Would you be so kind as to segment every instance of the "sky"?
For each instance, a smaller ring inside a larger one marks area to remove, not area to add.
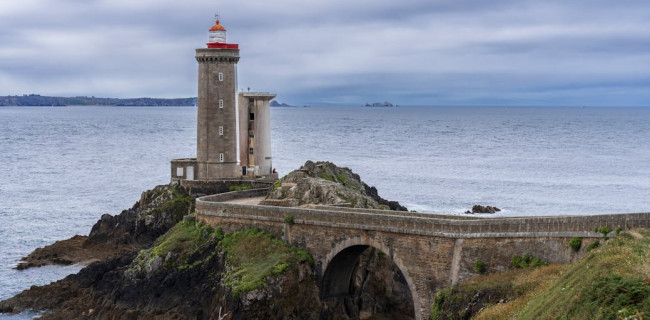
[[[358,105],[368,102],[389,101],[400,105],[650,106],[650,0],[404,0],[245,0],[0,0],[0,95],[34,94],[64,96],[133,97],[195,97],[197,90],[197,65],[194,49],[204,47],[216,12],[228,31],[228,42],[240,44],[239,87],[276,93],[278,101],[296,105]]]

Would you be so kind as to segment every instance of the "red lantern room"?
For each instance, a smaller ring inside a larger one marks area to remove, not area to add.
[[[207,48],[218,49],[238,49],[238,44],[228,44],[226,41],[226,29],[220,24],[220,20],[217,18],[215,25],[212,26],[209,31],[209,41],[207,44]]]

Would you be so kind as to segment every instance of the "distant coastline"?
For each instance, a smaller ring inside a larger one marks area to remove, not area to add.
[[[102,98],[91,96],[63,97],[43,96],[36,94],[27,94],[29,95],[0,96],[0,106],[53,106],[58,107],[78,105],[89,106],[195,106],[197,102],[197,97],[185,98],[166,99],[160,98],[127,98],[123,99],[117,98]]]

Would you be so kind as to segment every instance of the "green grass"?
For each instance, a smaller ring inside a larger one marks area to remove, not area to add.
[[[622,234],[604,243],[596,241],[590,242],[602,244],[590,251],[581,259],[571,264],[542,266],[538,268],[519,269],[475,277],[457,286],[439,291],[435,299],[431,311],[432,319],[578,319],[650,319],[650,230],[638,230]],[[506,303],[498,303],[503,299]]]
[[[167,232],[156,240],[151,248],[141,250],[138,255],[134,260],[134,263],[141,267],[143,267],[156,257],[160,257],[164,258],[171,252],[176,253],[179,257],[172,261],[167,261],[166,265],[182,268],[187,267],[187,261],[190,255],[197,251],[210,237],[218,237],[217,233],[210,227],[202,224],[196,225],[192,222],[179,222]]]
[[[172,198],[159,206],[152,210],[152,215],[158,215],[163,212],[167,212],[173,214],[176,220],[180,220],[183,216],[189,213],[192,206],[193,206],[191,198],[180,188],[173,188]]]
[[[229,186],[229,191],[243,191],[252,189],[252,186],[244,184],[240,184],[242,185],[237,185]]]
[[[225,275],[226,284],[231,288],[234,295],[238,295],[267,285],[267,278],[281,274],[295,263],[306,261],[313,265],[313,260],[307,252],[291,246],[274,237],[269,233],[255,229],[225,235],[220,244],[227,256],[227,263],[231,268]]]
[[[331,175],[325,172],[324,171],[321,175],[321,179],[322,178],[329,181],[335,182],[335,176],[333,175]]]
[[[512,314],[520,304],[516,304],[508,310],[502,308],[508,304],[498,304],[500,300],[510,301],[514,299],[525,299],[533,294],[537,290],[556,277],[562,271],[562,266],[553,266],[531,269],[518,269],[475,277],[459,285],[438,291],[431,309],[431,319],[438,320],[456,319],[460,320],[483,315],[485,319],[508,319],[505,315]],[[485,317],[483,309],[497,305],[501,307],[497,312],[492,312]]]
[[[347,183],[347,179],[346,176],[342,174],[338,174],[337,176],[336,174],[336,177],[338,181],[338,182],[342,183],[342,184],[347,186],[346,181]]]
[[[584,258],[570,266],[563,274],[549,289],[534,297],[520,312],[518,319],[622,319],[633,316],[647,319],[650,315],[650,231],[639,231],[637,239],[624,233],[593,250]]]

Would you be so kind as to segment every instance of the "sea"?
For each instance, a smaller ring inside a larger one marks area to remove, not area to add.
[[[394,108],[341,107],[273,107],[271,114],[273,165],[282,176],[309,161],[327,161],[350,168],[368,184],[377,187],[380,195],[419,212],[462,214],[476,204],[495,206],[503,210],[495,216],[606,214],[650,211],[650,108],[609,107],[487,107],[402,106]],[[98,107],[76,106],[72,107],[0,107],[0,291],[0,301],[34,285],[43,285],[80,270],[80,266],[50,266],[19,271],[13,269],[21,258],[35,249],[78,234],[86,235],[103,213],[117,214],[133,205],[143,191],[170,182],[170,159],[196,156],[196,107]],[[0,319],[29,319],[38,313],[24,313],[19,315],[0,315]]]

